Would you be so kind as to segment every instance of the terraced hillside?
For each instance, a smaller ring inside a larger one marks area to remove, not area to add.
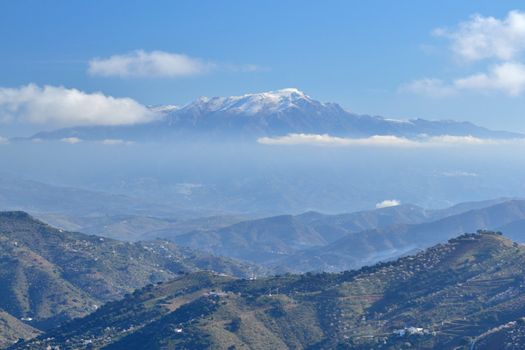
[[[477,234],[466,234],[413,256],[348,272],[280,276],[260,279],[239,279],[201,272],[179,277],[171,281],[139,290],[119,301],[108,303],[87,317],[68,323],[24,344],[18,344],[12,349],[40,349],[50,345],[66,349],[258,349],[408,349],[469,349],[479,336],[494,328],[525,316],[525,248],[493,232],[481,231]]]
[[[178,247],[171,243],[159,241],[130,243],[56,229],[34,219],[24,212],[1,212],[0,217],[0,310],[9,315],[4,328],[0,327],[0,337],[10,340],[17,339],[6,334],[11,333],[18,337],[26,338],[36,333],[31,328],[46,329],[73,318],[83,316],[93,311],[106,302],[120,298],[125,294],[149,284],[174,278],[182,273],[205,269],[240,276],[249,276],[259,271],[255,267],[228,259],[224,259]],[[22,320],[28,325],[12,327],[12,320]],[[19,328],[22,332],[12,332],[8,330]]]

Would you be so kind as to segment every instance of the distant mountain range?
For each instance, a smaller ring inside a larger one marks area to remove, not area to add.
[[[459,214],[448,216],[438,220],[425,222],[417,224],[398,224],[380,228],[350,233],[327,245],[299,252],[276,262],[274,266],[280,268],[284,266],[301,271],[342,271],[393,259],[406,254],[426,248],[465,232],[469,232],[479,229],[492,229],[499,230],[510,224],[522,223],[525,216],[525,201],[512,200],[480,209],[470,210]],[[516,234],[517,228],[510,237],[519,242],[525,242],[525,226],[521,226],[521,231]]]
[[[467,122],[460,122],[449,120],[433,121],[421,119],[403,120],[389,119],[377,116],[361,115],[349,112],[336,103],[323,103],[313,99],[297,89],[290,88],[275,91],[226,97],[202,98],[181,107],[169,105],[151,108],[159,114],[160,119],[150,123],[121,126],[104,126],[76,127],[47,132],[36,133],[31,139],[54,140],[74,138],[84,140],[117,140],[140,141],[178,140],[199,137],[209,140],[218,140],[226,136],[229,141],[241,139],[253,141],[256,137],[285,135],[290,133],[327,134],[337,136],[362,138],[377,135],[391,135],[410,138],[418,137],[422,135],[431,136],[449,135],[499,139],[525,137],[520,134],[511,132],[490,130]]]
[[[184,273],[201,270],[211,270],[233,275],[248,277],[261,272],[260,268],[226,258],[221,258],[187,249],[180,248],[166,241],[158,241],[130,243],[89,235],[56,229],[35,219],[23,212],[0,212],[0,345],[35,335],[41,330],[64,321],[90,313],[106,302],[120,298],[125,294],[151,283],[168,280]]]
[[[417,254],[394,261],[343,273],[288,275],[253,280],[241,279],[200,272],[187,275],[159,285],[143,288],[117,302],[107,304],[88,316],[59,326],[30,341],[14,345],[10,349],[27,350],[51,348],[70,349],[294,349],[429,349],[458,350],[521,349],[525,347],[523,319],[525,315],[525,248],[493,232],[484,231],[477,234],[465,234]]]
[[[347,214],[329,215],[311,212],[295,216],[287,215],[245,221],[214,230],[200,230],[178,235],[176,231],[165,230],[160,237],[171,240],[180,245],[267,266],[279,272],[342,271],[396,258],[403,255],[426,248],[462,233],[483,229],[508,230],[511,238],[519,242],[525,242],[525,200],[501,199],[460,204],[449,208],[437,210],[428,210],[414,205],[405,205]]]

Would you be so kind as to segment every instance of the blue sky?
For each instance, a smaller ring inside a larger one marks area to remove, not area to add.
[[[334,101],[355,112],[381,115],[389,117],[469,120],[488,127],[525,132],[523,82],[493,82],[491,70],[510,63],[510,76],[521,72],[524,47],[518,46],[513,54],[498,53],[459,58],[453,47],[461,24],[472,21],[472,15],[479,14],[485,19],[492,17],[504,24],[510,10],[525,11],[525,5],[519,1],[292,1],[60,1],[0,1],[0,88],[18,89],[29,84],[77,89],[85,93],[102,92],[105,96],[128,97],[140,104],[182,104],[201,96],[231,95],[295,87],[322,101]],[[90,63],[97,58],[103,61],[115,56],[133,55],[139,49],[146,55],[156,51],[178,55],[198,63],[194,73],[122,75],[89,71]],[[15,128],[4,122],[4,131]],[[517,36],[512,45],[524,38]]]

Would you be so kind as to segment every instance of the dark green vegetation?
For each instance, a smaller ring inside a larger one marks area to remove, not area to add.
[[[24,324],[20,324],[21,319],[34,328],[44,329],[70,319],[86,315],[95,310],[103,303],[121,298],[125,294],[148,284],[171,279],[183,273],[200,270],[210,270],[238,276],[248,276],[260,272],[258,268],[229,259],[215,257],[207,254],[179,248],[172,243],[160,241],[129,243],[80,233],[68,232],[48,226],[23,212],[1,212],[0,218],[0,311],[4,322],[0,321],[0,338],[11,342],[19,337],[26,338],[35,334],[35,330]]]
[[[288,274],[276,277],[251,280],[221,276],[205,272],[194,273],[154,286],[143,288],[119,301],[106,304],[87,317],[64,324],[24,344],[18,344],[12,349],[42,349],[49,345],[58,345],[62,349],[284,349],[288,348],[307,349],[469,349],[472,345],[482,347],[490,338],[486,333],[512,321],[517,321],[525,315],[525,248],[494,232],[481,231],[477,234],[465,234],[412,256],[349,272],[294,275]],[[494,331],[493,336],[507,337]]]

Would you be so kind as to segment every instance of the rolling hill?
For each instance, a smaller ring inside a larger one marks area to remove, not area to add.
[[[416,224],[398,224],[376,229],[350,233],[335,241],[325,246],[299,252],[292,256],[284,258],[273,265],[277,268],[293,268],[297,271],[339,271],[357,268],[361,266],[395,258],[430,246],[442,242],[463,232],[470,232],[479,229],[499,229],[516,222],[521,222],[525,217],[525,200],[509,200],[484,208],[470,210],[459,214],[448,216],[438,220]],[[512,238],[520,242],[525,241],[525,235],[513,233]]]
[[[310,212],[294,216],[290,215],[283,215],[245,221],[214,230],[196,230],[182,235],[172,231],[166,230],[163,238],[172,240],[179,245],[258,263],[266,264],[301,251],[314,247],[324,246],[352,232],[384,227],[397,223],[417,223],[427,220],[432,217],[431,212],[419,207],[410,205],[402,205],[392,207],[346,214],[332,215]]]
[[[35,219],[23,212],[0,212],[0,309],[19,320],[25,320],[30,326],[41,329],[56,325],[61,322],[90,313],[106,302],[120,298],[125,294],[151,283],[168,280],[186,272],[202,270],[211,270],[232,275],[247,276],[261,272],[258,268],[226,258],[220,258],[186,249],[182,249],[169,242],[161,241],[130,243],[89,235],[56,229]],[[10,328],[11,321],[4,323]],[[26,335],[30,333],[22,328]]]
[[[431,210],[412,205],[402,205],[360,212],[332,215],[310,212],[298,215],[285,215],[245,221],[214,230],[198,230],[180,235],[175,231],[166,230],[163,238],[171,240],[179,245],[269,266],[280,272],[337,271],[355,268],[387,259],[395,258],[415,250],[425,248],[463,232],[484,228],[498,229],[502,225],[514,222],[525,218],[525,201],[502,198],[478,202],[462,203],[445,209]]]
[[[119,301],[106,304],[90,315],[67,323],[23,344],[16,344],[10,349],[39,349],[49,346],[58,346],[62,349],[170,349],[269,349],[408,349],[468,349],[482,343],[478,338],[489,331],[518,320],[525,315],[524,278],[525,248],[493,232],[481,231],[476,234],[465,234],[412,256],[348,272],[278,276],[253,280],[241,279],[208,273],[194,273],[139,290]]]

